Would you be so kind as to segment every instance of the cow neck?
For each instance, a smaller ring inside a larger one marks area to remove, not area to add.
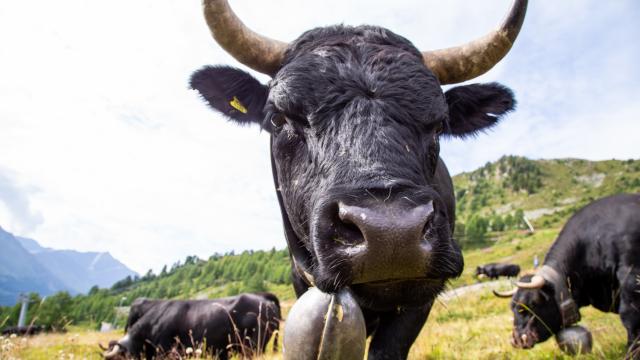
[[[311,287],[315,286],[315,281],[310,271],[311,263],[311,255],[294,232],[287,213],[283,200],[277,174],[275,161],[273,155],[273,136],[271,136],[270,156],[272,172],[275,188],[283,222],[285,236],[293,266],[297,274],[307,285]]]
[[[552,284],[555,291],[555,300],[558,305],[562,320],[563,328],[568,327],[578,322],[581,318],[578,307],[572,295],[569,280],[567,275],[558,271],[549,265],[545,264],[536,274],[542,276],[545,280],[545,282]]]

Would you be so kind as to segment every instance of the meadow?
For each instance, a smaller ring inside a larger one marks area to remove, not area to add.
[[[552,338],[530,350],[520,350],[512,348],[509,341],[511,334],[512,318],[508,300],[496,298],[491,292],[492,288],[503,290],[511,286],[509,281],[503,280],[446,299],[440,298],[435,304],[428,321],[411,350],[409,360],[440,359],[566,359],[575,358],[563,354]],[[2,338],[0,354],[0,359],[101,359],[98,343],[105,344],[122,336],[122,332],[101,333],[85,328],[71,326],[66,334],[45,334],[27,338]],[[461,277],[450,284],[450,289],[476,283],[472,273],[477,265],[493,261],[508,261],[519,264],[525,269],[530,269],[534,255],[542,256],[557,234],[559,228],[550,228],[531,234],[521,231],[510,231],[492,235],[488,246],[465,251],[465,271]],[[606,314],[591,308],[583,308],[581,324],[593,332],[594,346],[592,354],[574,357],[578,359],[620,359],[624,357],[626,344],[626,333],[616,314]],[[274,289],[283,300],[284,318],[294,301],[293,293],[289,287],[278,286]],[[270,345],[268,353],[260,355],[259,359],[281,359],[280,352],[273,352]],[[194,351],[189,358],[212,358],[204,354],[198,354]]]

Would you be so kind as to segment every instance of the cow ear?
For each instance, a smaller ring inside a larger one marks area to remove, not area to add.
[[[443,133],[447,135],[463,138],[477,135],[480,132],[490,128],[498,123],[503,115],[514,109],[516,104],[515,98],[513,93],[509,88],[497,83],[489,83],[487,84],[474,84],[455,87],[449,90],[445,93],[445,97],[449,110],[449,120],[445,128]]]
[[[233,120],[241,124],[262,123],[264,116],[264,109],[269,89],[248,73],[238,69],[226,66],[206,66],[192,74],[190,81],[191,88],[197,90],[210,107],[218,111]]]

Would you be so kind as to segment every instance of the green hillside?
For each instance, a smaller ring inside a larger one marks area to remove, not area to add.
[[[531,160],[523,157],[505,156],[495,162],[490,163],[472,172],[459,174],[453,177],[457,201],[456,208],[457,215],[456,237],[464,247],[469,248],[490,237],[490,232],[523,229],[527,229],[523,215],[531,222],[534,228],[550,228],[561,227],[572,213],[595,199],[621,192],[640,192],[640,160],[618,160],[592,161],[573,159],[541,160]]]
[[[524,268],[529,268],[536,253],[542,262],[544,254],[566,220],[576,210],[594,199],[620,192],[640,192],[640,160],[610,160],[597,162],[572,159],[548,160],[531,160],[520,157],[506,156],[472,172],[459,174],[453,178],[457,199],[457,214],[456,237],[463,247],[465,259],[465,269],[462,277],[453,281],[449,286],[453,287],[474,282],[472,275],[476,265],[496,261],[507,261],[519,264]],[[149,272],[141,278],[126,278],[107,289],[92,288],[89,294],[72,297],[62,293],[43,301],[34,293],[29,313],[30,319],[59,326],[69,323],[96,328],[101,321],[112,322],[115,317],[122,325],[126,312],[115,309],[120,305],[125,307],[138,297],[165,298],[213,298],[248,291],[273,291],[283,300],[294,299],[290,278],[290,268],[287,250],[274,250],[268,251],[249,251],[238,254],[213,255],[205,261],[193,256],[162,270],[160,274]],[[0,326],[17,322],[18,306],[0,308]],[[534,235],[529,233],[523,219],[523,214],[536,228]]]
[[[177,262],[169,269],[165,266],[157,276],[150,271],[145,276],[138,278],[128,277],[116,283],[109,289],[92,288],[87,295],[69,296],[65,291],[42,300],[38,294],[32,294],[29,308],[27,321],[59,328],[72,324],[96,328],[103,322],[114,322],[122,326],[126,320],[126,307],[139,297],[178,299],[216,298],[245,292],[272,291],[282,299],[293,298],[289,263],[287,250],[273,250],[267,251],[246,251],[240,254],[229,253],[224,255],[215,254],[207,260],[201,260],[194,256],[187,257],[184,262]],[[0,307],[0,329],[5,324],[16,324],[19,314],[19,305],[11,307]]]

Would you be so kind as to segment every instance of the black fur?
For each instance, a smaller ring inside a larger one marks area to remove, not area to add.
[[[262,114],[262,127],[270,132],[273,170],[286,233],[291,253],[314,276],[317,287],[328,293],[350,286],[366,316],[369,333],[374,332],[369,359],[404,358],[427,317],[432,303],[448,279],[459,276],[464,266],[460,248],[453,238],[455,207],[452,182],[444,163],[439,157],[439,136],[443,133],[462,137],[473,134],[496,123],[501,115],[514,107],[513,93],[498,84],[464,86],[450,90],[445,97],[436,76],[423,64],[421,53],[407,40],[386,29],[373,26],[333,26],[310,30],[289,45],[281,68],[268,85],[268,95]],[[398,215],[397,221],[378,220],[372,225],[390,229],[370,237],[361,225],[340,218],[340,206],[363,209],[382,219],[392,218],[380,214],[407,214],[433,207],[423,226],[418,221],[419,239],[415,236],[394,237],[399,222],[408,217]],[[192,84],[214,108],[225,113],[226,103],[217,101],[238,94],[225,88],[229,84],[214,73],[199,71]],[[294,282],[297,295],[301,295],[307,287],[298,272],[294,271]],[[355,256],[352,252],[366,242],[370,248],[376,244],[380,249]],[[262,98],[263,90],[243,74],[238,78],[250,83],[249,89],[258,89],[257,98]]]
[[[593,202],[576,213],[566,224],[546,256],[544,263],[558,271],[570,287],[571,295],[578,307],[592,306],[602,311],[619,313],[628,335],[629,354],[634,354],[634,359],[640,358],[640,310],[640,238],[640,194],[621,194],[604,198]],[[522,334],[527,334],[529,341],[521,347],[533,347],[535,343],[543,341],[561,329],[562,325],[557,303],[554,298],[554,287],[550,284],[546,284],[541,290],[530,290],[518,289],[512,300],[512,308],[514,312],[514,339],[517,343]],[[533,311],[519,311],[526,307]],[[529,282],[529,276],[520,280]],[[538,317],[532,321],[533,313]]]
[[[521,269],[519,265],[511,264],[489,263],[481,266],[478,266],[475,273],[476,277],[482,274],[487,276],[492,279],[496,279],[501,276],[510,277],[517,277]]]
[[[118,341],[109,342],[109,351],[116,345],[121,346],[119,357],[126,358],[130,357],[150,359],[165,356],[175,349],[181,354],[187,346],[194,348],[206,345],[207,354],[216,354],[218,359],[228,359],[228,351],[239,352],[249,356],[264,352],[271,336],[278,330],[281,317],[279,302],[275,295],[268,293],[257,293],[210,300],[168,300],[138,299],[132,304],[126,327],[127,336]]]

